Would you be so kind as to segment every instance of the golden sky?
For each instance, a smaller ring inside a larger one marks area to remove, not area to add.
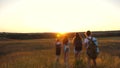
[[[120,30],[120,0],[0,0],[0,32],[20,32],[24,33],[29,32],[68,32],[85,31],[89,30],[93,31],[97,31],[116,30]]]

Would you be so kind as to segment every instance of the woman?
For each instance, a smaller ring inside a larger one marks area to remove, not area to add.
[[[70,47],[69,42],[69,41],[67,36],[64,36],[63,40],[64,52],[64,60],[66,67],[68,64],[68,60],[69,54],[68,56],[70,48],[69,45]]]
[[[78,34],[80,33],[76,33],[75,37],[73,38],[73,42],[75,55],[75,60],[80,60],[80,53],[82,49],[82,39],[80,35]]]

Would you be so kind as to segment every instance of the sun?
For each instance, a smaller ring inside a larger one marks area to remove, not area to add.
[[[57,34],[57,38],[61,37],[60,36],[60,34]]]
[[[65,35],[67,33],[60,32],[59,33],[58,32],[56,36],[58,37],[56,38],[59,38]]]
[[[67,33],[68,32],[57,32],[62,35],[63,35]]]
[[[63,35],[69,32],[70,31],[64,28],[62,28],[54,27],[52,30],[52,31],[60,34]]]
[[[57,32],[57,36],[56,34],[57,38],[60,38],[67,34],[66,32]]]
[[[50,30],[53,32],[58,33],[62,35],[65,35],[66,34],[74,31],[73,27],[69,26],[66,26],[69,24],[63,23],[65,24],[60,24],[56,25],[58,24],[50,25],[53,27],[50,27]]]

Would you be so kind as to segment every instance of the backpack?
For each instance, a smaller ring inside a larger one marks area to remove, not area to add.
[[[97,47],[93,40],[93,38],[89,39],[90,38],[86,38],[89,40],[88,45],[89,45],[87,49],[87,53],[90,58],[95,59],[96,59],[98,54],[97,51]]]
[[[73,42],[75,47],[75,50],[80,51],[82,50],[82,40],[79,38],[74,38]]]

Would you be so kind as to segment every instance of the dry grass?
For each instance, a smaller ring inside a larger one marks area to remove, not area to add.
[[[55,44],[54,46],[55,39],[39,39],[35,40],[14,40],[4,41],[0,41],[0,68],[65,68],[63,60],[63,52],[61,55],[60,59],[60,63],[56,63],[55,60]],[[98,57],[97,62],[98,68],[119,68],[120,66],[120,37],[110,37],[108,38],[99,38],[99,43],[100,51],[101,51]],[[74,61],[74,58],[73,47],[71,46],[70,54],[69,59],[69,68],[76,68],[80,67],[82,68],[86,68],[86,63],[87,61],[85,51],[82,52],[81,56],[81,60],[77,62]]]

